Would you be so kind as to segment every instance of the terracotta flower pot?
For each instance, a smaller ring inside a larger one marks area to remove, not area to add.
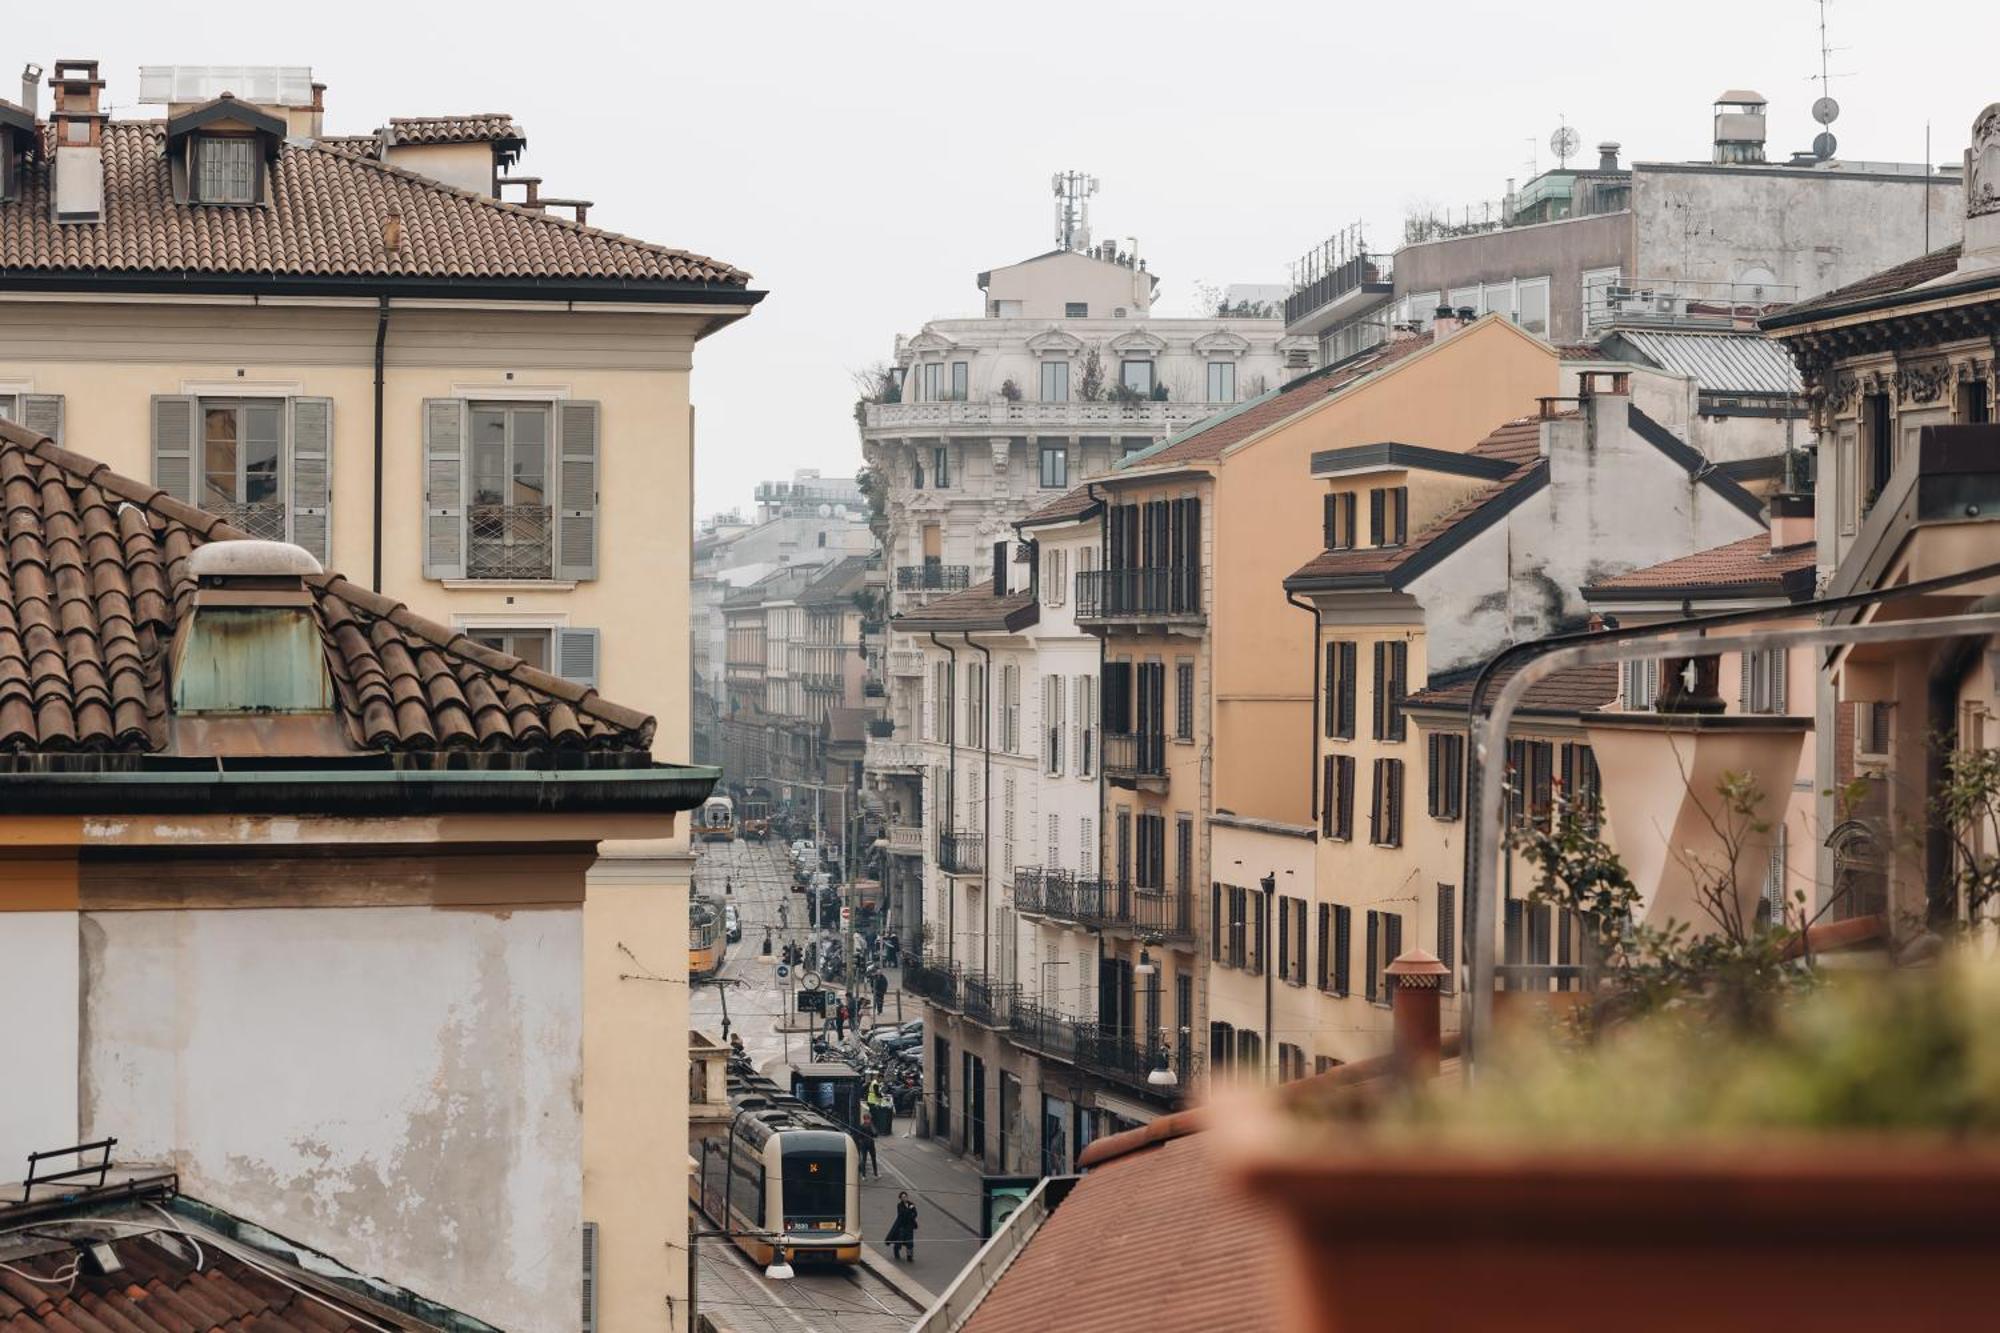
[[[1609,1152],[1418,1151],[1403,1143],[1375,1153],[1356,1143],[1319,1155],[1279,1155],[1239,1139],[1239,1178],[1281,1216],[1290,1247],[1285,1328],[1316,1333],[1613,1330],[1617,1333],[1736,1333],[1962,1330],[2000,1326],[2000,1147],[1840,1138],[1780,1145]]]

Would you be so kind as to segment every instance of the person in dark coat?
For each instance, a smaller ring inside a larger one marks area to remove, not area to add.
[[[914,1239],[918,1224],[918,1212],[917,1207],[906,1191],[899,1191],[896,1215],[886,1238],[891,1247],[892,1257],[914,1262]]]
[[[885,973],[877,969],[871,977],[875,1009],[878,1016],[882,1013],[888,987],[888,981]]]
[[[847,1005],[843,999],[837,1006],[834,1017],[836,1040],[844,1040],[846,1026],[850,1017]]]
[[[866,1176],[871,1170],[878,1179],[881,1174],[877,1155],[876,1134],[866,1118],[852,1130],[857,1147],[857,1177]]]

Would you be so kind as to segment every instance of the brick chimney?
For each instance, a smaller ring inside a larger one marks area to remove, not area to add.
[[[104,206],[103,133],[106,114],[99,109],[103,81],[99,78],[97,60],[57,60],[49,82],[54,94],[50,117],[55,139],[55,220],[59,223],[85,223],[101,221]]]
[[[1457,331],[1462,325],[1456,310],[1448,304],[1440,304],[1435,309],[1431,326],[1435,340],[1443,341]]]
[[[1401,1078],[1418,1083],[1437,1075],[1441,1054],[1441,986],[1450,970],[1431,953],[1419,949],[1402,952],[1384,971],[1392,984],[1393,1052]]]
[[[1810,544],[1816,540],[1814,496],[1807,494],[1775,494],[1769,500],[1770,544],[1774,551]]]

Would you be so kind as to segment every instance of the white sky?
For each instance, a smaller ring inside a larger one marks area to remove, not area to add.
[[[1706,157],[1712,97],[1724,88],[1752,87],[1769,98],[1773,157],[1810,144],[1820,56],[1815,0],[1694,0],[1636,5],[1433,0],[1424,4],[1089,0],[653,3],[500,0],[199,8],[166,0],[96,0],[89,5],[9,5],[6,64],[97,57],[119,114],[154,113],[133,105],[139,63],[307,63],[326,84],[329,132],[365,132],[389,115],[506,110],[525,126],[530,145],[519,171],[544,177],[546,193],[595,199],[592,223],[732,261],[771,294],[754,315],[697,348],[697,511],[745,503],[753,483],[811,465],[833,474],[859,466],[850,371],[887,356],[894,336],[936,316],[978,313],[976,273],[1050,248],[1052,171],[1074,167],[1102,178],[1092,217],[1099,237],[1134,235],[1162,285],[1158,314],[1189,313],[1193,283],[1284,282],[1289,262],[1340,225],[1358,219],[1392,245],[1406,207],[1496,199],[1506,180],[1552,164],[1547,142],[1561,115],[1581,133],[1587,157],[1600,138],[1622,141],[1626,159]],[[1975,113],[2000,95],[2000,7],[1989,0],[1834,0],[1828,6],[1842,157],[1920,161],[1929,119],[1935,162],[1957,162]]]

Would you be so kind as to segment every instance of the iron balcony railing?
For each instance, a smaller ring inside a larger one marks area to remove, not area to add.
[[[927,562],[922,564],[898,566],[896,570],[896,586],[899,591],[938,591],[947,592],[963,590],[969,586],[971,568],[966,565],[946,565]]]
[[[959,963],[934,960],[919,955],[905,960],[901,976],[901,988],[944,1008],[956,1010],[961,1009],[963,974]]]
[[[1102,761],[1106,776],[1113,780],[1166,776],[1166,736],[1162,733],[1134,734],[1107,733],[1103,736]]]
[[[962,1011],[968,1019],[990,1028],[1004,1028],[1009,1025],[1011,1009],[1018,994],[1018,986],[998,980],[982,973],[969,973],[964,975],[960,989]]]
[[[1015,1044],[1043,1055],[1075,1064],[1078,1054],[1078,1024],[1057,1012],[1024,1000],[1016,1000],[1009,1013],[1008,1028],[1010,1038]]]
[[[1188,567],[1122,568],[1081,571],[1076,576],[1076,618],[1088,621],[1159,619],[1164,618],[1198,619],[1203,615],[1200,568]]]
[[[1176,1097],[1189,1088],[1199,1060],[1189,1043],[1141,1038],[1130,1030],[1071,1019],[1037,1004],[1015,997],[1005,1023],[1011,1041],[1017,1046],[1070,1064],[1151,1096]],[[1163,1067],[1176,1074],[1176,1083],[1164,1089],[1150,1082],[1153,1071]]]
[[[984,834],[978,831],[953,831],[938,834],[936,859],[941,870],[953,874],[977,874],[983,869],[983,854]]]
[[[1371,285],[1385,285],[1392,281],[1390,256],[1350,252],[1342,254],[1323,245],[1298,261],[1299,285],[1284,300],[1283,315],[1287,327],[1359,288]]]
[[[477,579],[548,579],[552,577],[552,510],[550,506],[476,504],[468,508],[467,578]]]
[[[1097,929],[1123,930],[1165,940],[1193,940],[1195,924],[1191,895],[1187,892],[1138,886],[1126,880],[1077,877],[1073,872],[1024,867],[1013,874],[1015,910]]]

